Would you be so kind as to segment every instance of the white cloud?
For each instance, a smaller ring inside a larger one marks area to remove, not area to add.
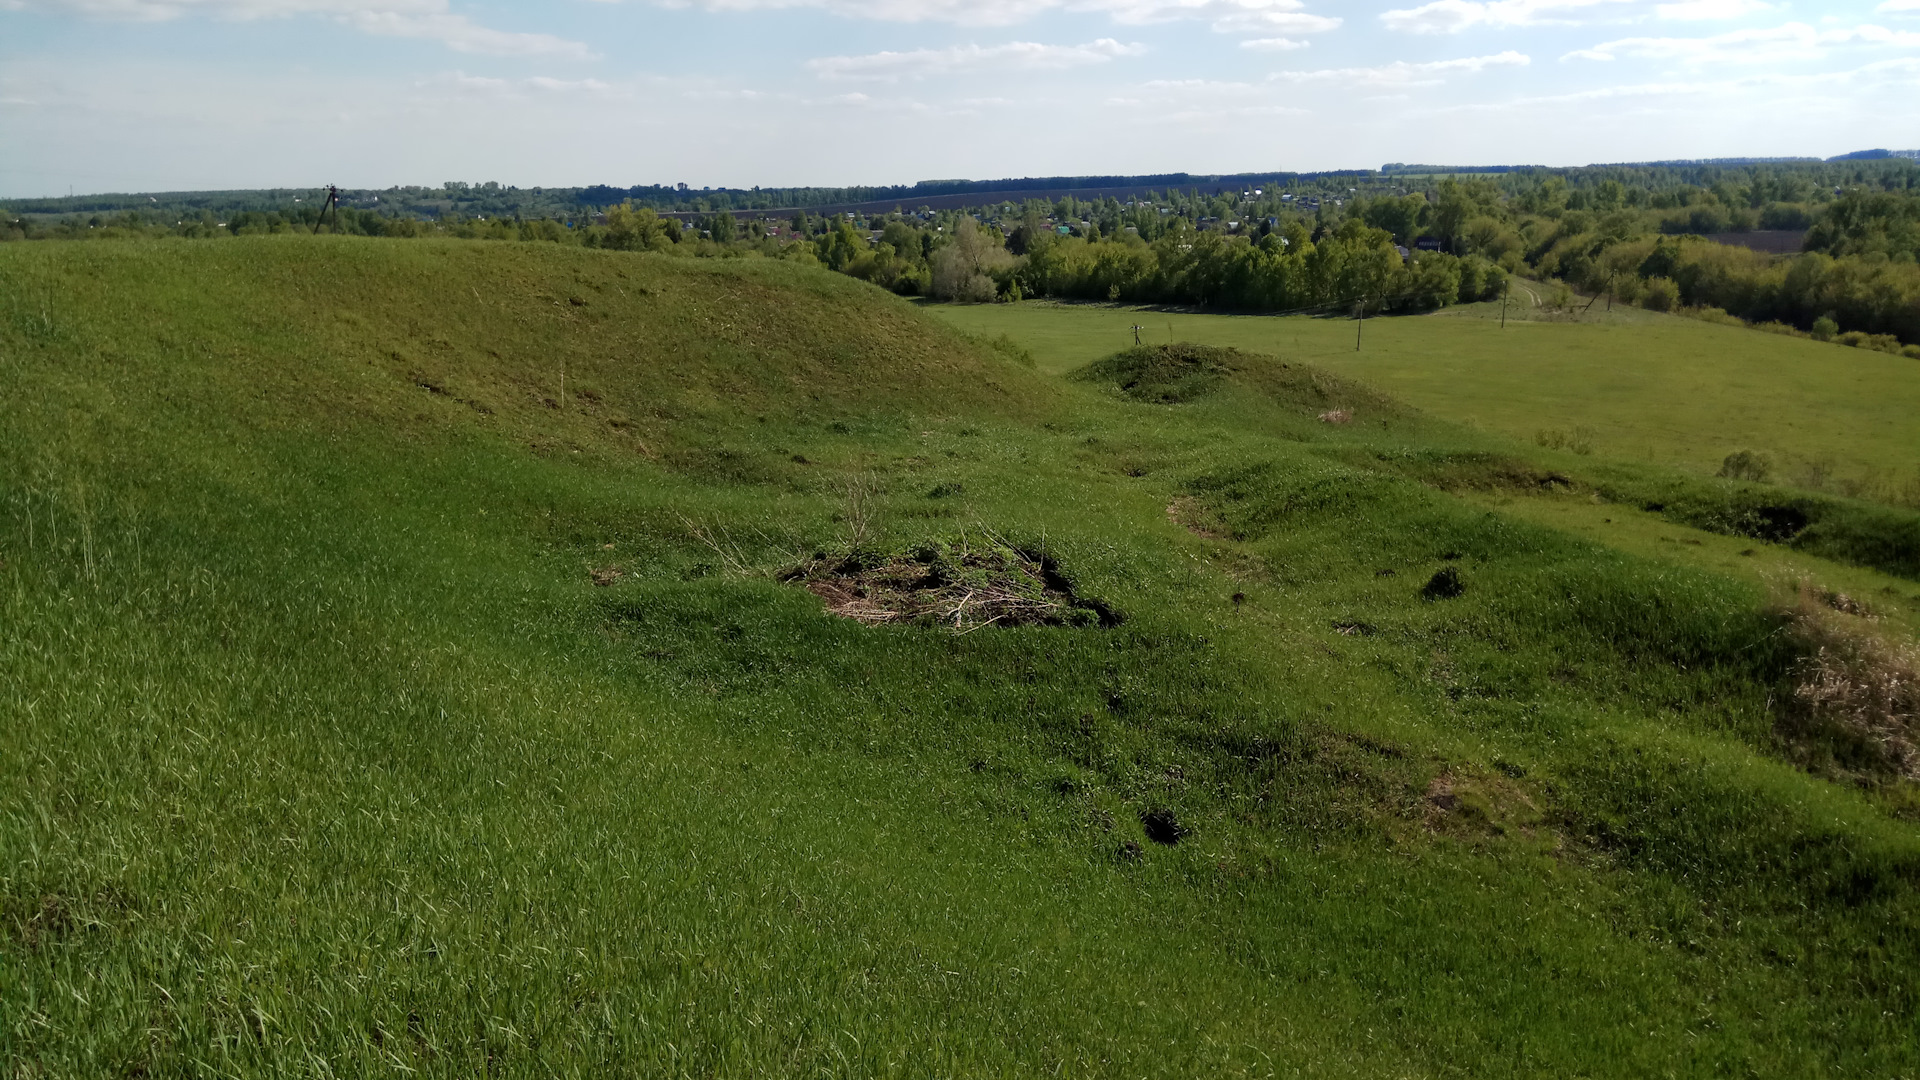
[[[361,11],[345,16],[344,22],[373,35],[435,40],[456,51],[477,54],[508,56],[550,56],[584,60],[594,55],[584,44],[565,40],[548,34],[499,31],[474,24],[464,16],[448,13],[417,15],[386,11]]]
[[[1278,72],[1268,77],[1275,80],[1302,83],[1335,82],[1374,86],[1413,86],[1437,84],[1444,81],[1444,76],[1454,73],[1477,73],[1489,68],[1526,66],[1531,62],[1529,56],[1510,50],[1498,54],[1441,61],[1414,63],[1401,61],[1374,67]]]
[[[1678,0],[1678,2],[1657,4],[1655,8],[1656,15],[1663,20],[1689,21],[1729,20],[1758,13],[1776,10],[1776,6],[1759,0]]]
[[[569,80],[543,76],[511,79],[469,75],[463,72],[452,72],[415,84],[423,88],[441,87],[463,95],[497,97],[525,97],[532,93],[552,95],[571,94],[611,95],[631,93],[631,87],[620,87],[595,79]]]
[[[1875,8],[1875,12],[1879,14],[1910,15],[1920,15],[1920,0],[1885,0]]]
[[[586,59],[593,55],[585,45],[546,34],[502,31],[481,26],[450,10],[448,0],[13,0],[5,6],[63,12],[96,19],[153,22],[196,16],[239,21],[300,16],[328,17],[374,35],[432,40],[460,52],[492,55],[547,56]]]
[[[1271,84],[1201,79],[1153,80],[1139,85],[1137,95],[1107,98],[1104,105],[1127,112],[1129,122],[1181,129],[1224,130],[1244,122],[1279,117],[1301,117],[1311,115],[1310,110],[1285,101]]]
[[[1103,14],[1122,25],[1144,25],[1184,20],[1208,22],[1221,32],[1320,33],[1340,26],[1342,19],[1305,13],[1305,0],[656,0],[664,6],[678,8],[696,7],[711,11],[751,11],[781,9],[814,9],[849,18],[897,22],[943,22],[975,26],[1006,26],[1025,22],[1046,13]]]
[[[1339,18],[1306,14],[1304,0],[1072,0],[1068,8],[1074,11],[1105,12],[1117,22],[1138,25],[1186,19],[1210,22],[1215,30],[1235,33],[1246,27],[1293,33],[1315,33],[1336,29],[1343,22]]]
[[[1343,23],[1338,17],[1324,17],[1306,13],[1269,11],[1265,12],[1245,12],[1224,17],[1213,22],[1212,27],[1216,32],[1229,33],[1315,34],[1333,31]]]
[[[896,81],[903,77],[917,78],[985,69],[1060,70],[1108,62],[1116,58],[1144,55],[1145,45],[1124,43],[1108,38],[1077,45],[1052,45],[1030,42],[1012,42],[995,46],[964,45],[947,48],[881,52],[857,56],[826,57],[807,61],[806,68],[824,79]]]
[[[1693,63],[1771,64],[1822,59],[1835,46],[1860,45],[1889,45],[1902,48],[1920,47],[1920,32],[1898,31],[1870,24],[1821,30],[1804,23],[1790,23],[1775,27],[1746,29],[1702,37],[1635,37],[1616,40],[1568,53],[1560,59],[1609,61],[1624,57],[1655,60],[1677,60]]]
[[[1485,0],[1435,0],[1416,8],[1388,10],[1379,17],[1388,30],[1422,34],[1455,33],[1476,26],[1505,27],[1551,24],[1574,24],[1582,20],[1572,17],[1580,12],[1601,6],[1631,2],[1631,0]]]
[[[1026,21],[1041,12],[1059,6],[1057,0],[658,0],[661,6],[680,9],[695,7],[714,12],[740,12],[795,9],[818,9],[843,17],[894,22],[936,21],[976,26],[1004,26]]]
[[[1291,51],[1309,47],[1309,42],[1282,37],[1274,38],[1251,39],[1240,42],[1240,48],[1257,51]]]
[[[1531,95],[1498,102],[1467,103],[1436,108],[1435,113],[1502,112],[1567,105],[1583,105],[1592,101],[1645,99],[1649,104],[1639,112],[1667,111],[1679,113],[1695,112],[1711,98],[1746,112],[1762,101],[1775,104],[1819,102],[1822,91],[1853,87],[1882,93],[1889,87],[1908,87],[1920,84],[1920,56],[1874,62],[1854,69],[1802,74],[1765,73],[1712,81],[1664,82],[1630,84],[1551,95]],[[1827,99],[1846,109],[1845,99]]]

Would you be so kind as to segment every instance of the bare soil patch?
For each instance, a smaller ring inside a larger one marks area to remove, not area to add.
[[[1000,544],[928,544],[898,555],[856,552],[839,558],[820,555],[783,573],[782,580],[799,585],[822,599],[830,613],[870,624],[903,623],[946,626],[964,634],[990,625],[1101,627],[1117,625],[1122,617],[1101,601],[1079,596],[1050,557]]]

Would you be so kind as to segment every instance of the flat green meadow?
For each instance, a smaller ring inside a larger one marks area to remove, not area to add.
[[[1646,1076],[1914,1076],[1920,1069],[1920,802],[1910,781],[1827,768],[1782,732],[1799,661],[1776,591],[1791,576],[1857,595],[1877,632],[1910,635],[1920,604],[1916,515],[1884,504],[1703,477],[1733,447],[1892,468],[1915,446],[1913,362],[1781,338],[1692,323],[1488,326],[1478,317],[1369,320],[1356,358],[1347,321],[1235,319],[1031,305],[926,311],[847,277],[765,260],[694,260],[538,245],[265,236],[217,241],[0,244],[0,1055],[10,1076]],[[1105,616],[1070,624],[864,622],[831,614],[794,567],[938,561],[953,550],[1015,553]],[[1178,368],[1120,356],[1133,323],[1245,352]],[[1533,427],[1594,427],[1593,454],[1536,446]],[[1804,529],[1756,539],[1790,509]]]
[[[1578,439],[1593,453],[1713,475],[1728,454],[1744,450],[1769,456],[1774,480],[1920,505],[1920,365],[1909,358],[1628,308],[1606,312],[1603,300],[1586,315],[1550,314],[1534,306],[1525,287],[1515,289],[1504,329],[1498,302],[1468,305],[1427,316],[1369,319],[1361,328],[1350,318],[1232,316],[1084,304],[928,305],[929,313],[976,334],[1007,335],[1032,352],[1042,370],[1068,371],[1132,343],[1136,324],[1144,342],[1189,341],[1289,357],[1370,383],[1438,417],[1530,442],[1544,435]]]

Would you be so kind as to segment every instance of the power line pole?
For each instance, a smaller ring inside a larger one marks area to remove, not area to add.
[[[339,220],[337,202],[338,190],[336,186],[329,185],[327,198],[324,202],[313,231],[316,236],[325,221],[328,208],[332,208],[334,215],[334,224],[337,232]]]
[[[1361,347],[1361,339],[1365,316],[1365,300],[1363,296],[1357,307],[1356,340],[1356,351],[1360,351]]]
[[[1608,300],[1608,306],[1606,310],[1610,312],[1611,308],[1612,287],[1613,281],[1613,275],[1610,271],[1604,287],[1604,292]],[[1583,316],[1601,298],[1599,293],[1594,297],[1583,311]]]
[[[1508,295],[1510,291],[1511,278],[1509,277],[1503,284],[1501,320],[1500,327],[1504,330],[1506,319]]]

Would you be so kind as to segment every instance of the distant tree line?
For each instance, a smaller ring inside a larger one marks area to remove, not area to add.
[[[631,193],[600,208],[576,204],[565,213],[405,213],[398,199],[346,201],[323,229],[362,236],[541,241],[699,257],[770,257],[820,265],[899,293],[978,302],[1044,297],[1187,305],[1246,311],[1338,310],[1415,311],[1497,296],[1511,274],[1559,280],[1574,289],[1660,310],[1690,309],[1892,351],[1920,344],[1920,164],[1896,159],[1783,165],[1600,167],[1578,170],[1511,169],[1488,175],[1321,176],[1281,187],[1249,179],[1241,190],[1208,192],[1172,187],[1136,197],[987,202],[968,211],[899,210],[860,217],[798,209],[778,218],[722,206],[682,218],[667,215]],[[0,225],[0,239],[141,236],[209,237],[312,230],[320,217],[317,201],[282,201],[279,205],[190,210],[153,203],[111,213],[19,216]],[[1703,237],[1757,228],[1806,229],[1803,254],[1779,259]],[[512,201],[516,189],[451,184],[414,193],[453,198],[448,207]]]

